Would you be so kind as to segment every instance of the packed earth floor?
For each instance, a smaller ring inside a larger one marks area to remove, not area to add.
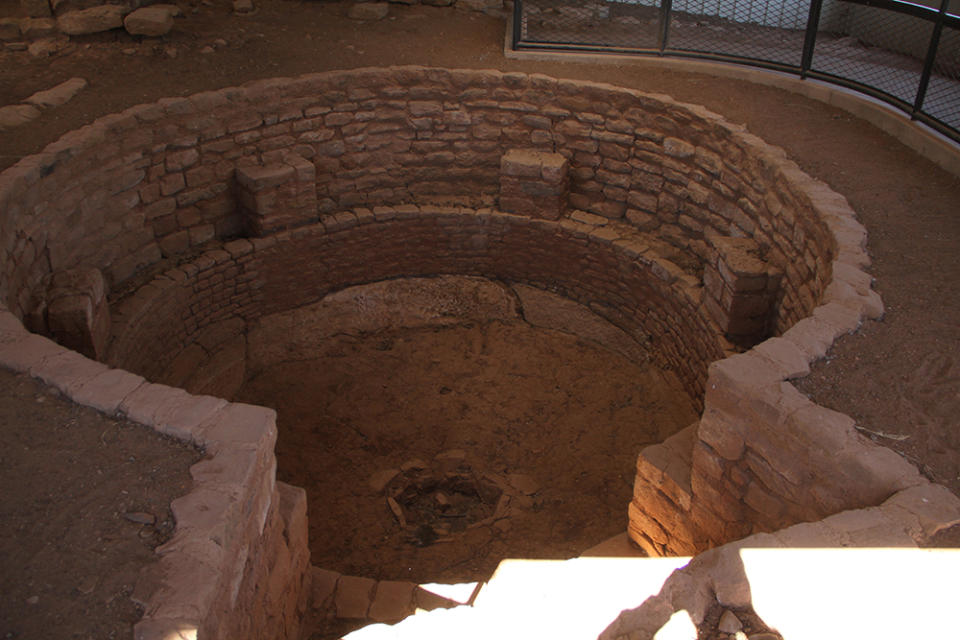
[[[508,60],[503,54],[504,18],[446,8],[392,4],[388,18],[368,23],[347,19],[348,3],[314,1],[260,0],[253,15],[234,15],[229,0],[179,1],[184,14],[168,37],[138,39],[120,32],[74,38],[51,57],[33,58],[28,52],[0,50],[0,105],[13,104],[76,76],[90,84],[67,104],[48,110],[30,124],[0,133],[0,169],[96,118],[144,102],[235,85],[256,79],[336,69],[405,64],[526,71],[627,86],[704,105],[781,148],[807,172],[846,196],[868,230],[872,273],[887,310],[882,322],[867,322],[856,334],[843,338],[797,387],[820,403],[851,415],[864,434],[904,455],[928,477],[960,495],[960,274],[960,178],[946,172],[871,125],[843,111],[785,91],[741,81],[663,69],[653,61],[635,65],[597,58],[589,63]],[[104,443],[126,439],[130,428],[93,414],[82,416],[69,405],[54,405],[55,395],[20,377],[3,376],[0,397],[0,431],[4,433],[2,462],[5,469],[30,469],[28,484],[19,476],[4,476],[0,501],[0,574],[19,587],[0,590],[0,634],[4,637],[123,637],[122,628],[137,616],[126,602],[137,572],[130,569],[119,581],[93,580],[126,563],[149,562],[150,547],[162,542],[167,515],[153,482],[134,483],[136,476],[151,479],[155,463],[143,462],[124,475],[99,456]],[[186,461],[165,464],[173,497],[188,487],[189,452],[167,440],[138,441],[136,453],[123,452],[119,461],[161,459],[188,454]],[[89,628],[42,626],[57,615],[84,618]],[[69,460],[35,453],[40,446],[70,450]],[[96,493],[72,491],[92,479],[111,484]],[[122,560],[108,559],[100,549],[129,545]],[[18,2],[2,2],[0,17],[19,16]],[[86,436],[63,440],[80,423],[93,425]],[[34,496],[32,514],[15,495]],[[942,537],[943,544],[958,546],[958,535]],[[111,533],[91,525],[117,524]],[[134,522],[124,515],[150,520],[152,524]],[[79,601],[83,610],[64,609]]]

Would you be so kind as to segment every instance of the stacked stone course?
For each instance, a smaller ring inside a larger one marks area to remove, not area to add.
[[[192,491],[170,504],[177,524],[174,536],[157,550],[158,562],[143,569],[132,597],[144,607],[144,618],[134,626],[134,636],[144,640],[162,640],[181,633],[202,638],[270,637],[297,639],[309,592],[309,553],[307,545],[306,497],[303,490],[276,482],[274,448],[276,437],[276,412],[266,408],[231,403],[211,396],[192,396],[185,391],[145,381],[142,377],[101,364],[25,330],[13,313],[0,309],[0,365],[38,377],[75,401],[112,415],[130,419],[203,448],[207,456],[191,468]]]
[[[9,247],[2,255],[8,275],[3,292],[8,305],[22,314],[29,313],[29,295],[46,267],[36,257],[46,249],[57,269],[85,264],[102,269],[112,286],[165,257],[244,232],[244,221],[236,195],[236,169],[246,163],[269,164],[280,154],[294,153],[315,165],[318,215],[356,208],[413,204],[490,205],[500,192],[500,160],[512,148],[561,154],[569,163],[570,207],[635,225],[708,262],[708,235],[752,236],[771,264],[785,269],[784,295],[771,328],[777,333],[807,314],[824,289],[833,244],[820,216],[813,215],[808,195],[783,176],[797,170],[781,153],[700,108],[613,87],[513,73],[403,68],[329,73],[288,80],[272,80],[135,107],[65,137],[40,155],[11,169],[0,189],[0,201],[27,230],[31,245]]]
[[[697,425],[640,457],[631,509],[630,536],[652,554],[696,552],[734,539],[882,501],[925,482],[910,464],[858,435],[851,419],[808,402],[790,384],[841,335],[883,312],[866,273],[865,234],[844,198],[801,172],[783,153],[704,109],[625,89],[527,74],[408,67],[340,72],[273,80],[135,107],[82,128],[0,174],[0,298],[14,314],[0,317],[4,327],[37,315],[52,271],[98,268],[110,290],[167,259],[205,250],[116,303],[108,362],[159,376],[176,369],[177,352],[218,335],[241,335],[243,323],[263,313],[295,308],[337,288],[390,277],[457,273],[513,280],[552,289],[585,304],[597,303],[631,336],[652,336],[658,364],[674,368],[705,411]],[[169,548],[167,567],[203,572],[209,589],[190,595],[165,590],[170,609],[149,609],[144,628],[188,610],[194,622],[223,636],[233,613],[253,611],[244,630],[290,628],[250,600],[275,565],[292,568],[270,588],[274,602],[298,589],[300,560],[263,561],[258,553],[275,554],[280,508],[274,506],[274,464],[268,426],[261,422],[258,439],[240,448],[256,455],[235,465],[256,495],[258,531],[241,527],[236,546],[215,555],[219,564],[193,568],[190,561],[208,540]],[[226,412],[216,399],[189,395],[86,360],[21,329],[5,329],[3,363],[60,383],[76,400],[121,413],[175,435],[208,443],[218,427],[184,417]],[[765,330],[777,336],[727,360],[709,303],[749,292],[737,273],[725,279],[716,245],[747,237],[769,267],[764,295],[780,287]],[[501,195],[502,159],[510,149],[561,156],[568,166],[568,209],[555,221],[486,209]],[[277,166],[292,158],[303,186],[273,193],[301,207],[293,219],[279,219],[260,207],[261,227],[249,223],[260,202],[242,194],[244,168]],[[694,259],[679,266],[650,247],[658,242]],[[221,243],[252,228],[264,237]],[[230,508],[218,522],[237,522],[241,512]],[[196,527],[219,540],[224,528]],[[79,382],[62,371],[84,371]]]
[[[347,286],[399,277],[448,273],[482,276],[550,288],[585,305],[602,304],[625,331],[640,342],[652,337],[658,346],[652,356],[659,365],[676,372],[696,405],[702,395],[707,365],[724,355],[724,343],[699,309],[699,288],[694,280],[649,249],[632,241],[627,227],[618,231],[568,220],[558,223],[488,210],[408,205],[349,211],[322,218],[320,223],[250,241],[236,240],[161,275],[116,305],[109,363],[164,382],[177,383],[175,360],[210,328],[237,319],[244,327],[259,317],[304,306]]]

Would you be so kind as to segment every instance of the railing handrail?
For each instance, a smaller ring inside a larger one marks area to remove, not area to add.
[[[673,0],[662,0],[650,6],[659,8],[660,14],[656,46],[635,46],[611,45],[583,42],[558,42],[526,39],[523,27],[524,0],[515,0],[512,42],[513,50],[543,50],[612,53],[634,55],[691,58],[748,65],[799,75],[800,79],[813,78],[848,88],[883,101],[908,114],[910,118],[923,123],[955,141],[960,143],[960,129],[925,111],[924,107],[940,48],[944,28],[960,30],[960,17],[949,13],[949,0],[940,0],[938,8],[927,6],[905,0],[835,0],[847,4],[854,4],[897,13],[930,22],[932,26],[925,50],[915,55],[922,65],[913,97],[908,100],[880,87],[814,67],[814,59],[824,0],[810,0],[799,64],[753,57],[715,50],[710,51],[672,46],[670,40],[671,18],[674,13]],[[956,84],[960,92],[960,78]],[[956,102],[960,106],[960,95]]]

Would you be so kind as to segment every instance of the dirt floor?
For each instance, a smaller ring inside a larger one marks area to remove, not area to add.
[[[52,58],[34,59],[25,52],[0,51],[0,104],[11,104],[77,75],[88,80],[90,85],[68,104],[49,110],[30,125],[0,134],[0,169],[93,119],[141,102],[239,84],[252,79],[343,68],[397,64],[415,64],[540,72],[556,76],[603,81],[671,95],[685,101],[703,104],[785,150],[806,171],[845,195],[867,227],[876,285],[888,308],[884,321],[867,323],[858,334],[843,339],[799,386],[817,401],[854,416],[866,433],[909,458],[930,478],[960,492],[960,296],[955,295],[960,276],[960,179],[943,171],[871,125],[824,104],[769,87],[647,66],[629,66],[601,59],[594,63],[514,61],[503,57],[504,20],[497,17],[433,7],[390,5],[390,17],[374,24],[346,19],[347,4],[315,1],[259,0],[254,16],[233,15],[227,0],[197,2],[178,0],[185,14],[169,37],[139,40],[120,32],[76,38]],[[124,612],[107,609],[101,622],[92,621],[93,607],[67,614],[68,608],[88,601],[71,591],[76,584],[86,589],[91,577],[102,576],[101,566],[121,567],[125,559],[71,569],[54,562],[45,569],[21,565],[23,552],[5,551],[0,575],[19,584],[3,590],[0,631],[27,637],[77,637],[65,628],[34,627],[34,633],[8,628],[9,621],[86,619],[93,637],[109,637],[108,626],[133,615],[126,602]],[[3,467],[32,469],[28,489],[46,497],[78,485],[77,480],[61,480],[54,472],[76,467],[41,457],[20,459],[20,448],[3,448]],[[26,382],[20,380],[0,390],[0,405],[10,421],[56,430],[62,419],[35,415],[37,392],[12,393]],[[0,538],[15,537],[21,547],[38,543],[39,525],[24,534],[6,517],[0,519]],[[94,477],[97,466],[92,455],[101,446],[96,438],[74,447],[89,462],[76,477]],[[7,511],[23,475],[5,481],[1,508]],[[96,597],[97,606],[124,590],[126,578]],[[119,543],[95,537],[78,548],[91,550]],[[17,2],[0,2],[0,17],[19,15]],[[120,503],[119,508],[151,509],[164,521],[160,506]],[[148,562],[149,548],[130,554],[129,561]],[[61,533],[50,538],[60,548],[68,538]],[[170,444],[160,444],[159,455],[169,455]],[[39,514],[37,522],[43,524],[55,516]],[[125,478],[113,487],[128,490]]]
[[[624,531],[637,451],[691,424],[697,418],[690,399],[676,380],[567,333],[538,329],[518,321],[438,328],[408,329],[332,338],[323,344],[321,358],[273,365],[253,377],[240,392],[238,400],[276,407],[279,415],[278,463],[281,480],[307,488],[312,564],[348,574],[420,582],[464,582],[488,579],[502,557],[566,559]],[[483,495],[475,504],[449,505],[436,501],[467,492],[453,484],[424,491],[425,499],[435,502],[403,509],[410,526],[403,529],[387,503],[387,493],[371,487],[367,480],[417,460],[438,480],[458,467],[508,483],[519,474],[521,488],[495,521],[481,523],[494,514],[499,495]],[[461,449],[466,464],[443,465],[435,456]],[[425,532],[433,522],[451,531]]]
[[[195,450],[140,425],[106,418],[92,409],[79,407],[33,379],[0,369],[0,568],[0,638],[70,638],[125,639],[131,637],[131,627],[143,614],[130,598],[141,567],[155,560],[154,549],[169,538],[175,526],[169,503],[189,490],[191,480],[187,469],[201,457]]]

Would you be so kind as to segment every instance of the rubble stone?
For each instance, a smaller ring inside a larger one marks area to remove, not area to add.
[[[118,5],[103,5],[88,9],[64,13],[57,18],[57,26],[64,33],[71,35],[82,35],[101,32],[123,27],[123,17],[130,11],[126,7]]]
[[[126,30],[129,34],[156,37],[165,35],[171,30],[174,24],[173,14],[168,8],[152,6],[138,9],[125,16],[123,23]]]
[[[47,108],[59,106],[64,104],[74,97],[77,93],[86,87],[88,83],[85,79],[78,77],[74,77],[50,89],[38,92],[27,98],[24,102],[40,108]]]
[[[348,11],[348,17],[352,19],[371,21],[380,20],[386,17],[389,12],[389,4],[384,2],[360,2],[352,5]]]
[[[0,21],[0,41],[7,42],[19,39],[21,34],[20,27],[20,21],[13,18],[2,18]]]
[[[22,11],[32,18],[39,18],[50,17],[52,14],[50,5],[48,0],[20,0],[20,3]]]
[[[31,105],[22,104],[20,105],[11,105],[0,108],[0,130],[10,129],[27,123],[40,116],[40,110]]]
[[[24,37],[30,40],[50,36],[57,32],[57,22],[51,18],[30,18],[23,20],[20,24],[20,29]]]

